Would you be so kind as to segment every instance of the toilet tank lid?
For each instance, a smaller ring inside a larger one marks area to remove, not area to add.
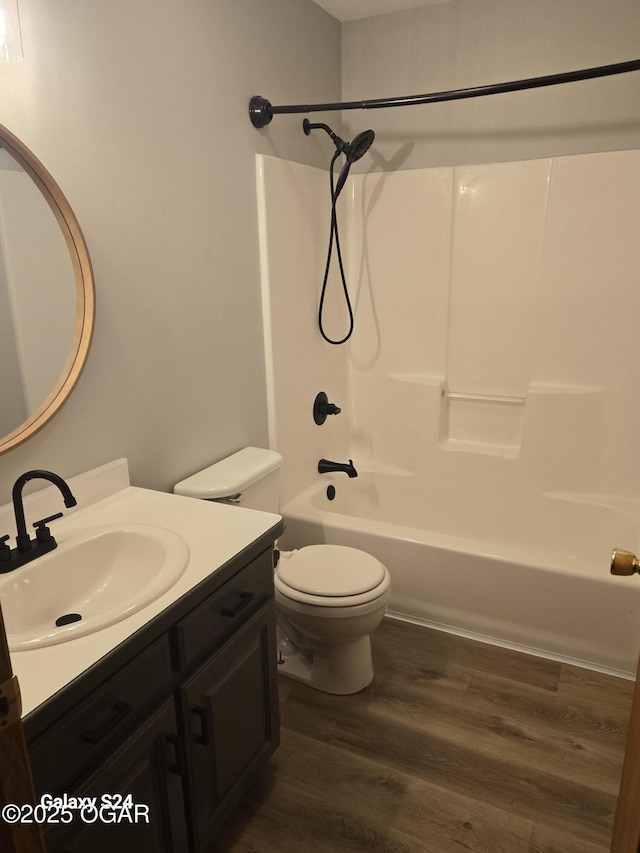
[[[203,499],[219,499],[235,495],[279,468],[283,458],[277,451],[253,447],[246,447],[182,481],[174,486],[174,493],[181,495]]]

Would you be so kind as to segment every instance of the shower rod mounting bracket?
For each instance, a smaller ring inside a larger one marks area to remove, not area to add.
[[[323,104],[273,106],[269,100],[259,95],[252,96],[249,105],[249,117],[255,128],[263,128],[271,122],[275,114],[296,114],[339,110],[372,109],[400,106],[410,106],[470,98],[550,86],[624,73],[640,70],[640,59],[625,62],[508,82],[420,95]]]
[[[249,106],[249,114],[252,124],[259,129],[264,127],[271,122],[273,115],[273,111],[271,103],[265,98],[259,95],[256,95],[251,98]]]

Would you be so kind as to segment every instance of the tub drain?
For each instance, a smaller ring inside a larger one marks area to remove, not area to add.
[[[71,614],[66,614],[56,619],[55,624],[58,628],[82,620],[82,615],[75,613],[69,613]]]

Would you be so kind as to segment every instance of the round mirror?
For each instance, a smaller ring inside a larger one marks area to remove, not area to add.
[[[56,182],[34,155],[12,134],[0,124],[0,453],[4,453],[25,441],[45,425],[64,403],[78,380],[86,359],[93,330],[95,301],[93,277],[89,255],[81,230],[70,206]]]

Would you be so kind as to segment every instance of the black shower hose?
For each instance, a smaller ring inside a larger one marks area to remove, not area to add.
[[[331,212],[331,222],[329,243],[325,271],[319,304],[318,323],[320,334],[327,343],[334,345],[340,345],[348,341],[354,331],[354,318],[345,275],[340,245],[336,209],[337,196],[334,186],[334,175],[333,170],[335,161],[341,152],[337,151],[333,157],[330,166]],[[349,319],[349,329],[345,337],[339,340],[335,340],[329,337],[325,332],[323,324],[323,310],[331,262],[334,238],[342,283]]]

